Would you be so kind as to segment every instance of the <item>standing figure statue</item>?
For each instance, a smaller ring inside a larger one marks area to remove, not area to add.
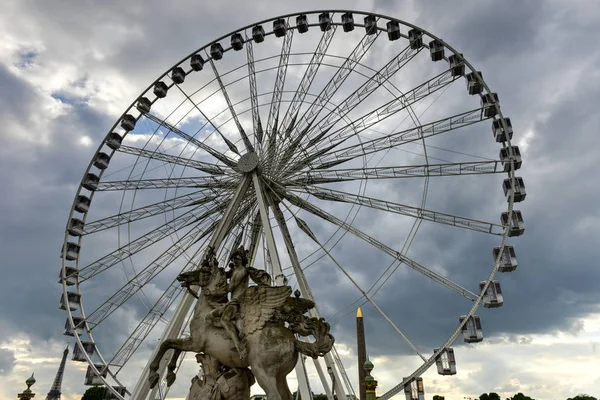
[[[231,254],[229,268],[226,272],[226,276],[229,280],[228,285],[228,291],[231,295],[230,299],[225,305],[215,308],[207,317],[207,322],[212,323],[213,325],[222,327],[227,333],[233,342],[236,349],[241,359],[247,358],[247,351],[244,342],[240,340],[240,335],[234,323],[239,311],[239,299],[241,295],[245,293],[249,285],[250,278],[254,282],[260,285],[270,286],[271,278],[268,273],[248,266],[248,251],[241,246]]]

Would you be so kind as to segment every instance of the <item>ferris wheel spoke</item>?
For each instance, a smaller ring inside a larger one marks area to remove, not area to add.
[[[132,278],[108,299],[88,315],[87,320],[90,329],[94,329],[99,324],[111,315],[113,312],[124,304],[136,293],[144,286],[150,282],[183,254],[198,241],[214,230],[218,222],[211,216],[207,216],[208,219],[198,225],[181,237],[179,241],[175,243],[148,265],[141,270]],[[204,223],[209,221],[211,221],[210,225]]]
[[[257,89],[256,81],[255,64],[252,41],[246,36],[246,52],[248,64],[248,75],[250,94],[254,134],[259,146],[262,146],[263,136],[263,129],[259,111]]]
[[[381,32],[377,31],[375,34],[363,36],[361,40],[327,84],[302,116],[296,125],[295,129],[297,133],[295,138],[289,146],[288,154],[297,149],[302,140],[304,139],[312,125],[318,116],[355,68],[366,54]],[[286,158],[281,159],[286,163]],[[330,111],[335,112],[335,109]]]
[[[170,221],[152,230],[121,247],[81,268],[79,272],[80,282],[83,282],[103,272],[126,259],[136,254],[150,246],[164,239],[195,222],[212,215],[225,209],[228,203],[222,200],[211,206],[203,205],[186,212]]]
[[[248,244],[247,247],[252,258],[249,261],[249,265],[253,267],[257,252],[259,246],[258,245],[260,240],[262,224],[261,221],[260,211],[257,211],[254,216],[248,232],[248,236],[247,240]]]
[[[206,216],[201,223],[197,225],[184,235],[147,266],[141,270],[123,286],[108,299],[98,307],[90,313],[86,320],[91,330],[111,315],[114,311],[120,307],[144,286],[150,282],[161,272],[169,266],[199,241],[206,237],[218,227],[220,221],[216,217],[215,212]],[[245,217],[253,204],[252,201],[247,200],[246,205],[239,209],[234,220],[238,222]]]
[[[325,116],[314,126],[309,129],[308,138],[311,132],[317,132],[315,136],[304,145],[299,142],[301,154],[306,156],[305,152],[317,143],[336,125],[359,104],[373,93],[412,60],[422,49],[415,50],[408,46],[382,68],[374,73],[369,79]],[[295,149],[290,146],[290,154],[295,154]],[[354,129],[354,124],[352,124],[350,129]]]
[[[228,166],[236,170],[237,166],[236,161],[209,146],[172,125],[160,118],[150,113],[144,113],[145,116],[156,123],[166,128],[170,131],[176,134],[189,142],[194,145],[204,150],[223,163]]]
[[[330,29],[324,31],[318,44],[300,82],[292,100],[288,108],[282,121],[282,132],[286,135],[282,141],[290,138],[290,133],[294,128],[300,108],[317,73],[324,57],[337,29],[337,25],[332,25]]]
[[[157,151],[153,151],[125,145],[121,145],[117,151],[128,154],[161,161],[171,164],[194,168],[212,175],[217,175],[232,174],[233,172],[231,169],[222,167],[217,165],[188,158],[184,158],[171,155]]]
[[[180,85],[176,85],[181,92],[200,114],[207,122],[203,125],[209,124],[213,127],[214,131],[218,134],[232,152],[238,155],[240,155],[238,150],[234,143],[229,140],[220,130],[211,119],[206,116],[206,115],[200,108],[191,98],[181,87]],[[236,118],[237,121],[237,115]],[[219,81],[221,84],[220,80]]]
[[[241,124],[233,106],[231,100],[219,73],[214,62],[212,58],[207,55],[208,59],[210,63],[214,74],[216,78],[220,88],[222,94],[226,101],[229,110],[233,118],[238,130],[241,137],[245,145],[248,152],[254,152],[254,148]],[[225,138],[225,136],[221,134],[222,137]],[[239,152],[235,152],[239,155]]]
[[[285,22],[286,28],[286,32],[283,40],[274,87],[267,123],[268,146],[267,149],[267,160],[266,165],[269,166],[274,162],[277,143],[278,130],[282,129],[278,126],[279,112],[281,101],[282,93],[284,86],[293,36],[294,30],[289,28],[288,22]]]
[[[415,87],[409,91],[355,120],[350,124],[343,127],[329,134],[328,130],[322,131],[304,146],[298,154],[305,155],[311,148],[316,147],[315,152],[298,161],[289,168],[293,171],[298,169],[313,161],[322,155],[324,149],[320,144],[327,138],[327,143],[325,149],[328,151],[364,131],[395,114],[408,108],[419,101],[432,94],[449,85],[459,78],[452,76],[450,69],[429,80]]]
[[[373,306],[401,337],[422,360],[426,362],[426,359],[418,350],[414,345],[383,311],[376,303],[360,286],[345,269],[320,242],[307,224],[298,218],[295,218],[301,230],[307,234],[328,256],[340,270],[350,281],[368,302],[370,302]]]
[[[474,301],[478,298],[478,296],[454,282],[444,277],[396,251],[360,230],[328,213],[320,208],[287,191],[277,184],[273,184],[274,190],[294,205],[312,214],[340,227],[377,248],[395,259],[397,259],[416,271],[455,292],[469,300]]]
[[[486,161],[478,161],[438,164],[399,166],[373,167],[340,169],[314,170],[305,172],[287,181],[291,184],[300,184],[305,185],[371,179],[390,179],[434,177],[505,173],[503,165],[501,160],[488,160]]]
[[[123,367],[137,350],[149,334],[163,317],[183,290],[176,278],[166,290],[162,293],[160,297],[148,311],[144,317],[107,364],[118,368],[115,372],[117,375]]]
[[[407,216],[424,220],[489,234],[501,236],[503,235],[505,227],[497,224],[439,212],[373,198],[331,189],[316,186],[314,187],[304,187],[304,191],[322,200],[335,201],[364,206],[375,209]]]
[[[158,179],[136,180],[107,181],[98,183],[94,191],[103,191],[153,189],[186,188],[198,188],[229,189],[237,187],[237,181],[231,178],[199,177],[187,177],[185,178],[170,178]]]
[[[205,204],[222,197],[227,191],[219,192],[212,189],[205,189],[193,193],[180,196],[135,209],[86,223],[84,229],[84,234],[89,234],[93,233],[140,220],[153,216],[177,210],[185,207],[198,206]]]
[[[424,124],[377,138],[352,145],[336,150],[333,152],[316,158],[308,164],[314,169],[326,169],[354,159],[360,157],[418,141],[430,137],[457,130],[490,119],[490,118],[484,115],[483,108],[479,108],[429,123]]]

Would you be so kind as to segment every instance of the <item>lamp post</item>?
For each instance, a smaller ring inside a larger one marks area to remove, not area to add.
[[[27,388],[23,392],[18,394],[18,399],[29,400],[35,397],[35,393],[32,392],[30,388],[36,381],[34,378],[34,376],[32,372],[32,376],[25,381]]]

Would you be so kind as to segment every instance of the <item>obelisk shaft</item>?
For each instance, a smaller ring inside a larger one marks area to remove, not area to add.
[[[366,372],[364,368],[364,365],[366,361],[366,342],[364,328],[364,323],[360,306],[357,311],[356,323],[357,329],[357,335],[358,373],[358,381],[360,384],[359,396],[360,400],[366,400],[366,389],[363,383],[366,376]]]

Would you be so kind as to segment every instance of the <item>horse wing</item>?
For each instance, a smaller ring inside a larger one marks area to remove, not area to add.
[[[270,320],[277,309],[283,306],[292,293],[292,289],[288,286],[271,287],[269,286],[251,286],[239,297],[240,311],[243,327],[242,331],[245,336],[263,328],[266,322]]]

